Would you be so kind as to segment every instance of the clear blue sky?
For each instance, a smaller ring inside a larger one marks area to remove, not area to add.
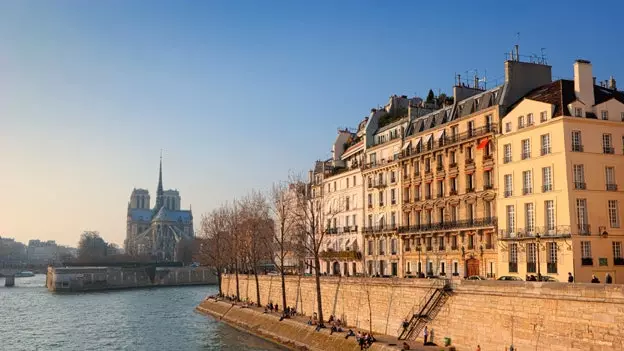
[[[385,103],[391,94],[425,95],[430,88],[450,92],[454,74],[476,69],[487,74],[490,82],[503,76],[503,55],[519,40],[521,54],[539,53],[544,47],[555,77],[572,77],[572,63],[577,57],[591,60],[599,80],[613,75],[624,83],[621,2],[529,1],[518,2],[480,1],[435,2],[329,1],[0,1],[0,234],[25,241],[31,238],[54,239],[61,243],[75,245],[82,230],[99,230],[106,240],[121,244],[125,236],[126,207],[132,187],[147,187],[154,197],[160,148],[164,149],[164,186],[180,190],[184,208],[191,204],[198,224],[201,214],[253,188],[265,189],[274,181],[285,179],[290,170],[305,171],[316,159],[328,157],[337,127],[354,126],[374,107]]]

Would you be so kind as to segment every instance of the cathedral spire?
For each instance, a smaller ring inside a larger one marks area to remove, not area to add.
[[[159,177],[157,191],[156,205],[154,210],[157,211],[163,206],[164,202],[164,193],[162,181],[162,148],[161,151],[160,157],[159,172]]]

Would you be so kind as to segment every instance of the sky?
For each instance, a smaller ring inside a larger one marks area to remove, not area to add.
[[[504,55],[519,43],[521,55],[541,54],[542,47],[556,79],[573,77],[572,64],[577,57],[591,60],[597,79],[624,78],[621,14],[624,10],[623,2],[537,1],[510,2],[516,8],[505,8],[500,1],[461,1],[451,3],[403,1],[164,1],[158,0],[60,1],[0,0],[0,235],[25,242],[35,238],[76,246],[83,230],[98,230],[106,241],[122,244],[125,237],[127,205],[132,188],[147,188],[155,201],[159,156],[163,149],[163,187],[179,189],[183,208],[192,207],[197,228],[202,214],[253,189],[267,190],[273,182],[286,180],[290,172],[305,173],[315,160],[328,158],[338,128],[356,126],[375,106],[384,105],[392,94],[425,97],[429,89],[450,93],[456,72],[468,77],[476,69],[492,86],[503,79]]]

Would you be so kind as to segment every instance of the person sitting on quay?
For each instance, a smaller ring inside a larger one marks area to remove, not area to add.
[[[345,336],[345,339],[347,339],[351,336],[355,336],[357,335],[353,332],[352,328],[351,330],[350,328]]]
[[[568,283],[572,283],[574,282],[574,278],[571,272],[569,272],[568,275]]]
[[[592,275],[591,283],[600,283],[600,280],[594,275]]]

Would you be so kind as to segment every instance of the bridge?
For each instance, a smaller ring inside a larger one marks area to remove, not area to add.
[[[35,273],[45,273],[47,270],[47,266],[41,265],[34,266],[30,265],[7,265],[0,268],[0,277],[5,277],[5,286],[10,287],[14,286],[15,282],[15,275],[20,272],[25,271],[31,271]]]

